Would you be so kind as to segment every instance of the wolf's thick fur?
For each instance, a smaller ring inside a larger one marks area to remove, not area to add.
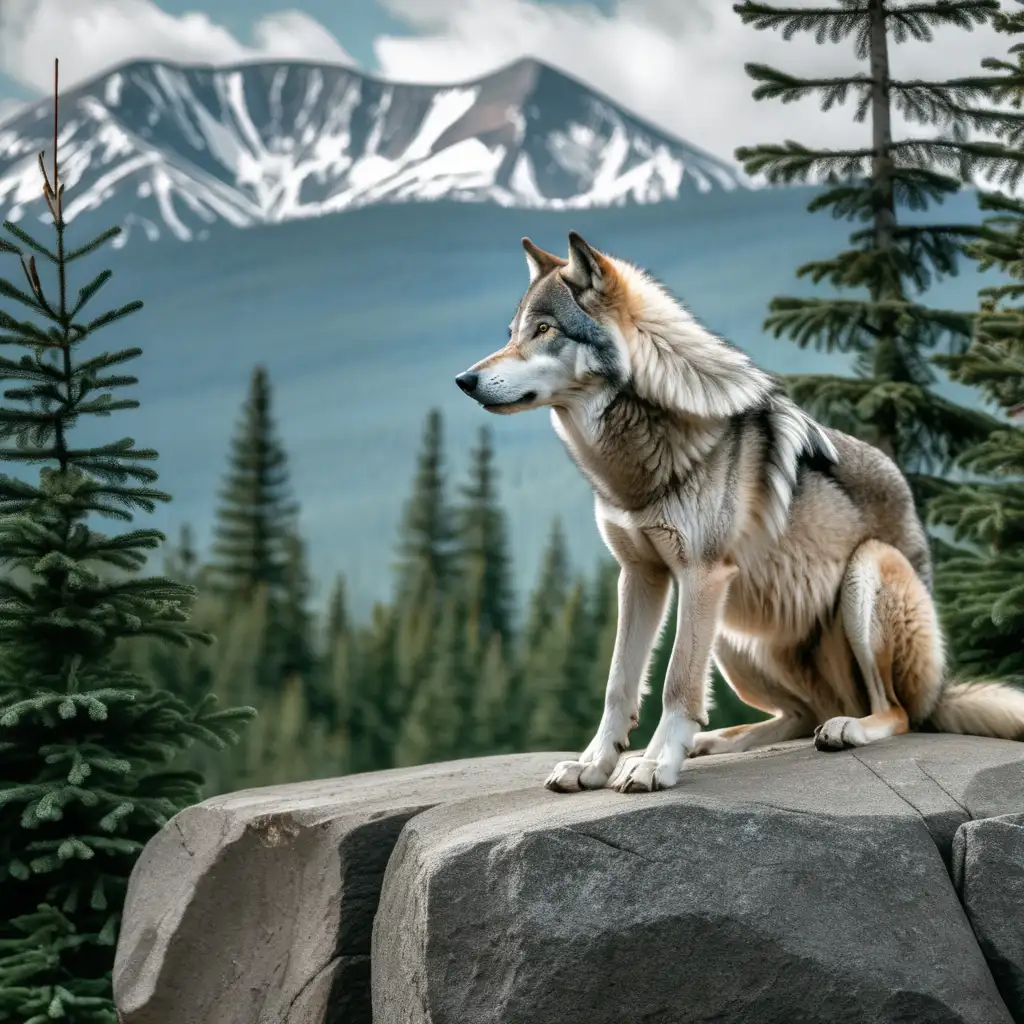
[[[816,423],[740,351],[708,332],[657,283],[633,265],[600,253],[573,232],[566,261],[523,240],[531,281],[509,329],[510,343],[456,378],[461,388],[492,412],[510,413],[548,405],[555,430],[594,489],[598,529],[620,566],[618,629],[600,726],[579,760],[559,763],[545,784],[559,792],[610,785],[621,791],[649,791],[676,784],[685,757],[740,751],[813,734],[819,750],[859,746],[918,727],[1014,739],[1024,738],[1024,693],[998,683],[947,685],[942,637],[930,591],[932,571],[927,541],[904,476],[881,450]],[[649,661],[674,582],[679,610],[659,724],[645,753],[618,761],[638,717]],[[710,658],[743,701],[772,715],[766,722],[707,732]]]

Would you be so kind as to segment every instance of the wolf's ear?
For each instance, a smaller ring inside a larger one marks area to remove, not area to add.
[[[524,237],[521,242],[525,252],[530,275],[531,284],[540,277],[566,264],[565,260],[536,246],[528,237]]]
[[[606,285],[611,268],[606,257],[591,247],[577,232],[573,231],[568,234],[569,248],[569,260],[562,276],[571,284],[582,290],[593,289],[599,291]]]

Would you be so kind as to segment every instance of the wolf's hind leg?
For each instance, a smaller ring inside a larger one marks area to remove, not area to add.
[[[716,643],[715,656],[720,670],[734,692],[746,703],[756,708],[775,712],[774,717],[761,722],[734,726],[700,733],[695,739],[690,757],[742,752],[789,740],[812,736],[815,722],[811,711],[794,699],[790,699],[786,689],[769,677],[748,652],[737,647],[725,636],[719,636]]]
[[[656,637],[665,613],[670,583],[668,569],[651,565],[635,566],[626,564],[620,572],[618,590],[618,616],[616,638],[606,690],[604,710],[596,735],[577,761],[565,761],[557,763],[545,783],[546,787],[557,792],[602,788],[615,768],[620,754],[628,745],[628,732],[638,724],[640,689],[646,676]]]
[[[870,713],[862,718],[838,717],[827,720],[815,733],[815,746],[821,750],[836,750],[864,745],[909,731],[911,721],[925,717],[938,695],[943,673],[938,627],[930,595],[906,558],[895,548],[874,540],[864,542],[855,552],[844,578],[841,593],[842,625],[866,688]]]

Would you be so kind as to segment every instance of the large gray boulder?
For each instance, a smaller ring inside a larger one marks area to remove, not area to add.
[[[1001,976],[1018,985],[1022,963],[1020,880],[1013,878],[1000,923],[997,908],[1003,877],[1021,868],[1020,832],[973,820],[1024,811],[1024,744],[944,735],[911,735],[839,754],[821,754],[802,742],[752,754],[706,758],[691,762],[674,790],[640,796],[601,792],[561,796],[533,789],[442,804],[407,821],[390,861],[372,931],[373,1024],[616,1024],[627,1019],[653,1024],[813,1024],[1006,1024],[1012,1020],[948,872],[959,863],[972,916],[987,928],[986,951],[998,953]]]
[[[146,847],[131,877],[114,969],[114,993],[121,1020],[129,1024],[370,1024],[370,934],[386,863],[406,821],[436,804],[527,787],[538,789],[555,760],[572,755],[564,753],[485,758],[241,792],[208,800],[177,815]]]
[[[958,830],[954,839],[953,878],[981,949],[987,960],[1003,999],[1016,1024],[1024,1024],[1024,813],[966,822]]]

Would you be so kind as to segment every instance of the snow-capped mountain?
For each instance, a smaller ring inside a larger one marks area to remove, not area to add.
[[[522,60],[475,81],[445,87],[387,83],[347,68],[295,62],[251,64],[218,69],[147,62],[129,64],[61,96],[60,143],[68,219],[102,208],[108,224],[113,217],[154,239],[166,234],[188,241],[218,221],[241,227],[320,216],[373,203],[446,199],[543,209],[576,209],[671,200],[685,193],[736,188],[742,179],[734,167],[649,125],[578,82],[536,61]],[[44,214],[36,153],[52,144],[52,105],[44,99],[0,125],[0,216],[16,220]]]

